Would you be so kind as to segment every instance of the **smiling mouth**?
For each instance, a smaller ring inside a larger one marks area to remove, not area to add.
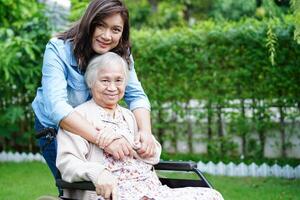
[[[112,94],[114,95],[110,94],[106,94],[106,96],[110,97],[108,98],[113,98],[117,97],[117,94]]]
[[[106,47],[111,44],[109,43],[105,43],[98,40],[97,39],[97,44],[98,42],[99,46],[104,47]]]

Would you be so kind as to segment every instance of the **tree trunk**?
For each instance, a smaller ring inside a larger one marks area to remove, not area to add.
[[[212,152],[211,147],[209,143],[212,142],[212,134],[213,136],[212,127],[212,113],[211,109],[212,111],[212,106],[210,101],[208,101],[207,106],[207,135],[208,139],[207,150],[208,155],[211,155]]]
[[[258,132],[260,142],[259,157],[262,158],[264,157],[264,153],[265,141],[265,135],[264,131],[260,130]]]
[[[261,127],[260,127],[258,131],[259,138],[261,147],[260,148],[259,155],[262,159],[264,156],[265,140],[266,139],[265,128]],[[259,115],[258,118],[258,123],[265,123],[265,119],[264,112],[263,114],[260,110],[258,114]]]
[[[264,117],[263,113],[260,113],[262,112],[257,110],[259,110],[259,106],[262,106],[257,104],[260,102],[255,99],[256,98],[252,98],[252,120],[255,125],[258,125],[258,123],[264,123]],[[262,158],[264,157],[265,139],[265,133],[264,129],[259,126],[257,130],[257,131],[259,138],[260,148],[258,152],[258,157]]]
[[[171,125],[172,123],[172,134],[173,132],[172,136],[171,143],[174,149],[175,154],[178,150],[177,143],[178,135],[178,131],[176,126],[177,124],[177,116],[176,112],[173,111],[172,114]]]
[[[159,143],[163,146],[163,136],[164,132],[162,127],[160,125],[158,128],[158,139]],[[157,118],[158,120],[159,125],[160,124],[161,124],[163,120],[162,117],[162,111],[160,107],[158,110]]]
[[[189,106],[189,102],[187,102],[185,108],[187,115],[187,129],[188,143],[189,153],[193,153],[193,132],[192,123],[193,123],[191,119],[191,114],[188,104]]]
[[[8,138],[4,137],[3,150],[6,151],[10,148],[8,147],[11,147],[11,144],[9,142],[10,140]]]
[[[284,111],[283,106],[279,105],[280,122],[280,128],[281,144],[281,156],[284,158],[286,158],[286,141],[285,124],[285,115]]]
[[[247,132],[246,134],[245,130],[242,130],[241,136],[242,142],[242,153],[245,157],[247,154],[247,150],[246,152],[247,147],[246,144],[247,146],[246,140],[246,136]],[[241,99],[241,114],[242,118],[244,121],[245,122],[246,122],[245,109],[245,104],[244,99]]]
[[[217,107],[217,120],[218,134],[220,141],[220,154],[221,156],[224,152],[223,136],[224,136],[223,130],[222,117],[222,109],[221,105],[218,104]]]
[[[190,118],[188,121],[188,131],[187,129],[188,135],[188,141],[189,153],[193,153],[194,152],[193,149],[193,135],[192,122]]]
[[[6,145],[5,138],[4,137],[0,137],[0,143],[1,147],[0,145],[0,151],[5,151],[6,149]]]
[[[18,133],[18,137],[19,137],[24,134],[25,134],[26,130],[26,122],[25,120],[21,120],[20,123],[20,130],[19,128],[20,132]],[[29,144],[28,143],[23,145],[21,143],[20,147],[20,151],[24,151],[22,150],[28,149]]]

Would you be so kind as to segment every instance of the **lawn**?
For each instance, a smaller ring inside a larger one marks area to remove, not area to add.
[[[50,172],[45,164],[38,162],[29,162],[25,163],[0,163],[0,200],[33,200],[42,195],[56,195],[56,189],[54,185],[54,181],[51,176]],[[213,184],[215,188],[221,192],[225,200],[300,200],[299,190],[300,186],[300,180],[290,180],[275,178],[252,178],[248,177],[244,178],[230,177],[216,176],[206,175],[209,181]],[[192,177],[194,176],[187,174],[180,175],[176,174],[175,176]],[[174,174],[170,175],[174,177]]]
[[[28,162],[24,163],[0,163],[0,200],[34,200],[38,197],[47,194],[51,194],[55,195],[57,190],[56,189],[54,181],[51,176],[52,176],[46,165],[40,162]]]

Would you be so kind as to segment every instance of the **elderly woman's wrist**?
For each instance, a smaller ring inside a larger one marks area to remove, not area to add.
[[[152,135],[152,133],[151,129],[140,129],[138,130],[140,133]]]
[[[105,147],[101,147],[102,145],[100,143],[101,138],[101,134],[100,131],[97,131],[96,135],[95,136],[95,144],[99,147],[103,149]]]

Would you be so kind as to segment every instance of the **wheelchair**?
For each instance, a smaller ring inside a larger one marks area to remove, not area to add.
[[[156,171],[187,172],[191,173],[196,174],[198,179],[194,180],[190,179],[186,179],[170,178],[158,176],[162,184],[167,186],[171,188],[190,187],[200,187],[213,188],[211,184],[209,182],[197,167],[197,163],[190,161],[187,162],[183,161],[179,162],[175,161],[161,161],[157,164],[153,166]],[[85,181],[79,182],[72,182],[74,183],[67,182],[59,178],[60,179],[56,179],[56,186],[62,189],[82,190],[86,190],[95,191],[95,187],[92,182]],[[60,196],[60,199],[67,200],[73,200],[75,199],[71,199]]]
[[[197,163],[190,161],[160,161],[158,164],[154,165],[154,170],[158,171],[185,172],[192,173],[197,175],[197,179],[183,179],[163,177],[158,174],[160,180],[162,185],[166,185],[171,188],[192,187],[204,187],[213,189],[212,185],[209,182],[197,167]],[[71,183],[65,181],[60,178],[56,178],[56,186],[62,190],[66,189],[73,190],[82,190],[95,191],[95,187],[93,183],[88,181],[75,182]],[[56,136],[56,132],[53,130],[46,130],[39,133],[35,138],[39,138],[46,135],[49,139],[49,131],[50,133],[50,139]],[[65,198],[62,193],[58,198],[65,200],[74,200],[76,199]],[[44,199],[48,199],[47,197],[45,198],[40,198],[40,200]]]

